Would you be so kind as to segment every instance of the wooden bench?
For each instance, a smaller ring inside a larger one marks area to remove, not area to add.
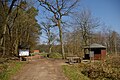
[[[75,57],[71,56],[66,58],[67,59],[69,64],[76,63],[80,63],[81,62],[81,58],[79,57]]]

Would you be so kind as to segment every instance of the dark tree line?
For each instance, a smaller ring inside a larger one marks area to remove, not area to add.
[[[38,11],[33,7],[29,7],[27,2],[24,0],[11,0],[13,1],[7,0],[0,0],[0,53],[1,57],[7,57],[9,56],[18,55],[18,51],[19,47],[27,48],[31,48],[29,49],[32,50],[36,44],[39,38],[40,31],[40,27],[35,18],[36,14],[37,16]]]

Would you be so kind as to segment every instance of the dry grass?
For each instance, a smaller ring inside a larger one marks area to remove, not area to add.
[[[19,72],[19,70],[23,65],[25,62],[13,61],[9,61],[9,62],[2,64],[0,64],[0,70],[1,68],[0,73],[0,80],[9,80],[12,75],[14,75],[18,70]]]
[[[111,55],[109,56],[108,56],[105,62],[96,62],[93,64],[94,63],[84,65],[84,67],[79,66],[81,67],[80,68],[84,69],[82,71],[82,73],[90,78],[90,79],[95,80],[120,80],[120,56],[115,56]]]

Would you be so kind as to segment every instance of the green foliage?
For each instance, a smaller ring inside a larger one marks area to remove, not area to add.
[[[49,58],[56,58],[57,59],[62,58],[62,55],[59,53],[50,53],[49,56]]]
[[[19,71],[19,70],[23,65],[24,64],[26,63],[22,62],[12,62],[14,61],[4,64],[1,64],[0,68],[2,68],[2,70],[0,72],[0,80],[9,80],[11,76],[15,74],[15,73]]]
[[[36,54],[32,53],[29,55],[33,56]]]
[[[32,50],[36,45],[38,41],[40,33],[41,28],[39,24],[38,25],[37,21],[35,17],[38,15],[38,11],[35,7],[31,6],[33,7],[27,7],[28,3],[24,1],[20,1],[20,3],[17,3],[15,4],[19,6],[14,6],[14,7],[11,12],[12,13],[7,16],[6,16],[5,12],[8,12],[9,8],[8,5],[5,5],[5,3],[1,1],[0,4],[1,6],[1,3],[6,6],[1,7],[0,8],[0,41],[2,41],[0,45],[0,53],[3,53],[3,49],[5,49],[6,53],[5,51],[4,57],[15,56],[13,55],[18,55],[18,47],[21,48],[30,48]],[[3,35],[3,31],[4,33],[4,35]],[[11,4],[10,2],[9,5]],[[5,36],[6,37],[2,37],[4,36]],[[5,41],[5,45],[4,43]]]
[[[31,56],[34,56],[38,54],[39,55],[41,54],[39,53],[35,52],[37,53],[30,53]]]
[[[38,54],[43,57],[46,57],[51,58],[58,59],[62,58],[62,55],[59,53],[47,53],[43,52],[43,53]]]
[[[63,65],[62,67],[65,74],[70,80],[89,80],[89,78],[85,76],[81,73],[77,67],[73,66],[71,66]]]
[[[47,57],[48,53],[42,52],[44,53],[40,53],[40,56],[45,57]]]

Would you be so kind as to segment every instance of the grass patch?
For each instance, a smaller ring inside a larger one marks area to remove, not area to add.
[[[38,54],[39,55],[41,54],[39,53],[35,52],[37,53],[30,53],[30,56],[34,56]]]
[[[62,56],[60,53],[50,53],[49,56],[49,58],[59,59],[63,57]]]
[[[64,65],[62,66],[64,74],[71,80],[90,80],[88,77],[84,76],[78,68],[74,66],[70,66]]]
[[[61,59],[62,57],[63,56],[59,53],[40,53],[39,55],[43,57],[46,57],[56,59]]]
[[[39,55],[43,57],[47,57],[47,54],[49,53],[40,53]]]
[[[23,65],[24,64],[26,63],[24,62],[19,62],[15,61],[11,61],[8,63],[2,64],[0,65],[2,69],[0,72],[0,80],[9,80],[10,79],[12,75],[16,74]]]

